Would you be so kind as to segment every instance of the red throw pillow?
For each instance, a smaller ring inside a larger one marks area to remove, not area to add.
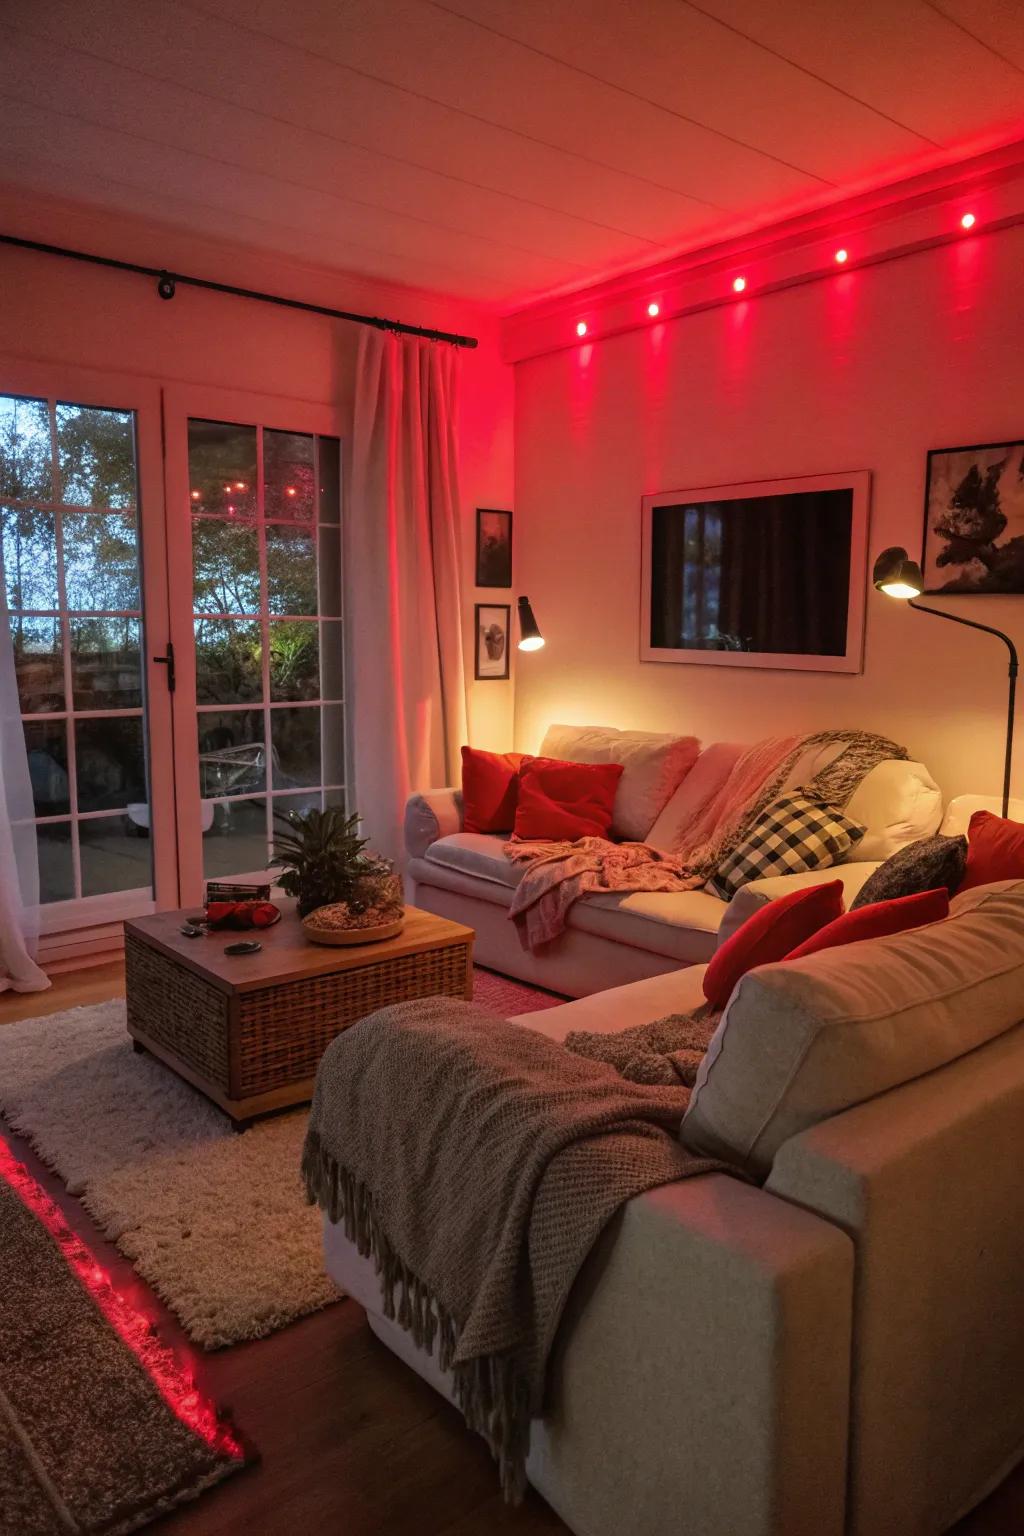
[[[611,824],[616,788],[624,767],[618,764],[582,764],[543,758],[530,758],[522,764],[519,776],[519,792],[514,827],[515,835],[522,839],[574,840],[586,836],[607,837]]]
[[[462,746],[463,831],[478,833],[511,833],[515,820],[519,781],[518,774],[520,766],[527,759],[520,753],[498,754]]]
[[[949,895],[944,887],[871,904],[853,909],[821,929],[790,952],[785,958],[792,960],[830,948],[862,940],[892,935],[943,919],[949,914]]]
[[[1024,878],[1024,824],[999,817],[987,811],[981,810],[974,813],[970,820],[968,832],[968,850],[966,870],[957,892],[998,881]]]
[[[844,909],[842,880],[804,887],[768,902],[755,912],[717,949],[708,966],[703,981],[704,996],[714,1009],[724,1008],[736,984],[745,973],[757,966],[782,960],[796,946],[839,917]]]

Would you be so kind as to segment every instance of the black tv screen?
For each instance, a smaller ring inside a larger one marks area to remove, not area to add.
[[[837,488],[660,505],[651,507],[649,646],[655,650],[764,653],[799,656],[843,657],[847,650],[854,501],[853,487]]]

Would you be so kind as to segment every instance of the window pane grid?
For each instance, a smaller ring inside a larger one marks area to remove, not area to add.
[[[274,837],[273,809],[344,802],[343,763],[344,734],[340,584],[340,508],[332,507],[339,483],[336,439],[325,470],[321,437],[269,428],[189,420],[190,488],[195,575],[194,624],[199,735],[200,794],[203,804],[204,874],[211,878],[264,866]],[[332,743],[339,759],[326,768],[325,759]]]
[[[3,559],[0,566],[6,588],[39,838],[41,899],[44,903],[151,885],[150,846],[123,841],[132,832],[145,837],[148,823],[142,666],[143,648],[134,412],[0,395],[0,505],[3,515]],[[83,599],[102,600],[114,580],[134,601],[130,607],[70,607],[72,574]],[[46,605],[26,605],[37,594],[51,599]],[[80,824],[89,826],[88,848],[84,848]],[[35,406],[24,425],[25,406]]]

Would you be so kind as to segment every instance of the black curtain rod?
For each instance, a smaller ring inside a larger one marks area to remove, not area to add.
[[[157,292],[162,299],[169,300],[174,297],[177,283],[206,290],[315,314],[467,348],[477,348],[477,338],[412,325],[384,318],[340,310],[308,302],[125,261],[0,233],[0,243],[19,248],[149,277],[157,280]]]

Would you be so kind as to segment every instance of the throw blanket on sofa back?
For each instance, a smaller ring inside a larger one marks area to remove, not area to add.
[[[702,887],[714,874],[724,859],[743,842],[790,776],[803,754],[813,748],[838,744],[841,750],[829,764],[799,789],[810,799],[843,809],[870,769],[886,759],[908,759],[907,749],[871,732],[832,730],[785,738],[771,738],[755,744],[738,759],[723,785],[694,819],[683,846],[668,854],[642,843],[615,843],[593,836],[570,842],[508,842],[503,850],[510,860],[528,865],[512,899],[509,915],[516,924],[523,947],[532,951],[560,936],[573,903],[589,894],[687,891]]]
[[[381,1276],[385,1311],[452,1372],[455,1399],[470,1427],[484,1436],[498,1461],[505,1497],[516,1501],[523,1492],[530,1420],[541,1411],[546,1362],[573,1279],[608,1220],[623,1203],[644,1190],[726,1166],[688,1154],[676,1137],[690,1095],[686,1087],[653,1087],[623,1080],[609,1065],[573,1054],[539,1034],[456,999],[437,998],[385,1008],[342,1033],[331,1043],[320,1064],[303,1158],[306,1189],[364,1255],[372,1255]]]

